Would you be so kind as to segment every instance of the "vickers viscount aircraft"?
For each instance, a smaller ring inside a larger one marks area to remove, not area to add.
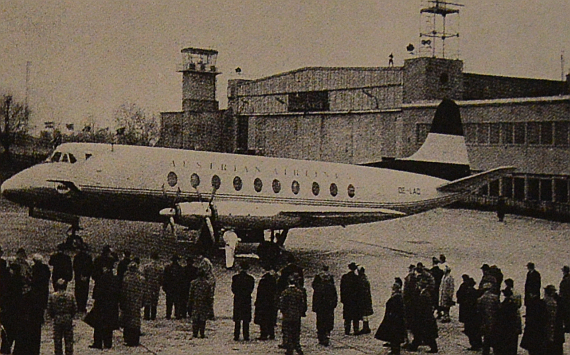
[[[438,107],[427,139],[416,153],[406,158],[359,165],[152,147],[81,143],[66,143],[58,146],[45,163],[39,164],[17,174],[2,184],[1,191],[5,198],[30,208],[31,216],[66,222],[77,228],[79,216],[165,223],[171,222],[201,231],[201,235],[216,243],[221,228],[233,228],[243,242],[261,242],[265,231],[281,231],[278,243],[283,244],[288,229],[365,223],[400,218],[449,204],[490,181],[513,171],[513,167],[502,167],[470,176],[470,168],[458,106],[452,100],[443,100]]]

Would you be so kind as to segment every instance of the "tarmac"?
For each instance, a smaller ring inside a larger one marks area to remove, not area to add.
[[[301,344],[305,354],[386,354],[390,351],[382,346],[382,342],[374,339],[373,334],[383,318],[385,303],[389,297],[394,277],[405,277],[409,264],[420,262],[431,267],[431,257],[445,254],[455,280],[456,291],[461,281],[461,274],[469,274],[478,282],[481,277],[480,266],[484,263],[500,267],[506,278],[514,278],[516,291],[523,294],[527,262],[532,261],[542,276],[542,288],[551,283],[557,287],[562,277],[561,266],[570,264],[570,224],[546,221],[532,218],[507,215],[505,222],[499,223],[494,213],[459,209],[438,209],[421,214],[385,222],[352,226],[291,230],[285,245],[305,270],[305,284],[308,292],[309,310],[302,322]],[[117,353],[125,354],[285,354],[285,350],[279,348],[281,329],[277,326],[277,339],[269,341],[233,341],[231,278],[236,272],[224,269],[222,256],[213,258],[217,280],[215,300],[216,319],[206,324],[206,339],[192,339],[190,320],[165,320],[165,294],[161,294],[157,321],[143,321],[141,346],[134,348],[124,347],[121,332],[115,331],[113,349],[101,351],[87,348],[92,341],[92,329],[79,318],[75,321],[75,354]],[[344,334],[341,303],[335,313],[335,328],[332,333],[330,347],[318,346],[315,323],[315,314],[311,311],[312,279],[324,264],[329,265],[338,287],[342,276],[351,260],[365,267],[370,281],[375,314],[370,319],[372,334],[356,336]],[[153,250],[160,251],[162,260],[166,263],[173,252],[183,253],[188,245],[177,243],[172,236],[159,236],[160,224],[108,220],[84,219],[82,236],[96,253],[103,244],[110,244],[117,251],[128,249],[145,261]],[[0,199],[0,242],[5,252],[5,257],[12,256],[19,247],[25,247],[30,255],[36,252],[48,257],[63,239],[66,226],[59,223],[29,218],[26,210]],[[439,323],[439,354],[473,354],[458,319],[458,307],[453,307],[451,311],[452,323]],[[48,320],[42,331],[42,354],[53,354],[51,327]],[[258,283],[263,271],[254,260],[250,272]],[[254,245],[239,245],[238,254],[249,254],[256,249]],[[259,337],[259,326],[251,324],[251,339]],[[429,347],[421,347],[417,354],[426,353]],[[567,341],[564,353],[570,353],[570,345]],[[525,350],[519,348],[518,354],[528,354]]]

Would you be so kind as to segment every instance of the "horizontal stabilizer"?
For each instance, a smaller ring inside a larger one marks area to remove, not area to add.
[[[449,182],[438,187],[437,190],[441,192],[471,192],[481,187],[490,182],[515,171],[517,168],[510,166],[509,166],[492,169],[484,172],[469,176]]]

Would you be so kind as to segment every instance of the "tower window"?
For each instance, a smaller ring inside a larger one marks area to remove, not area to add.
[[[329,98],[328,91],[312,91],[310,92],[303,92],[293,93],[289,94],[288,101],[288,112],[300,112],[323,111],[329,111]]]

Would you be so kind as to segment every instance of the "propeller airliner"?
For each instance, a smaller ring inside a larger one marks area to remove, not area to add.
[[[262,242],[266,230],[281,232],[277,242],[282,245],[289,229],[366,223],[400,218],[450,204],[492,180],[512,172],[514,167],[501,167],[471,176],[469,162],[458,106],[455,102],[445,99],[438,107],[427,139],[417,152],[407,158],[358,165],[153,147],[87,143],[66,143],[59,145],[46,161],[16,174],[1,185],[1,193],[7,199],[30,208],[30,215],[68,223],[77,229],[80,216],[150,222],[171,223],[202,231],[201,235],[217,244],[221,229],[234,229],[243,242]]]

